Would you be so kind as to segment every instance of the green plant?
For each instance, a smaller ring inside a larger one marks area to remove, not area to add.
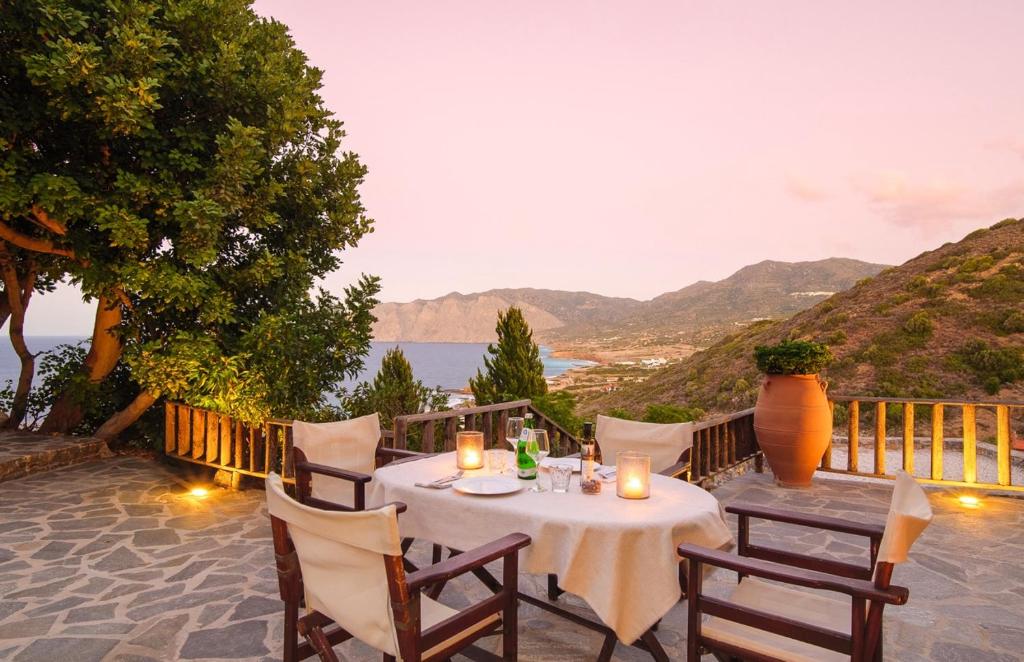
[[[647,406],[642,420],[645,422],[658,423],[671,423],[688,422],[698,420],[705,414],[701,408],[680,406],[664,404],[653,404]]]
[[[831,363],[833,356],[828,346],[813,342],[802,340],[787,340],[773,346],[756,346],[754,353],[758,369],[766,374],[793,375],[817,374]]]
[[[973,340],[966,344],[955,354],[954,359],[973,371],[977,379],[989,394],[997,394],[1004,385],[1013,383],[1024,378],[1024,350],[1018,347],[993,348],[982,340]]]
[[[911,316],[904,324],[903,328],[906,333],[916,336],[923,337],[930,337],[934,328],[934,324],[930,316],[925,311],[920,311]]]
[[[621,407],[617,407],[605,412],[606,416],[627,420],[636,420],[636,416],[626,409]]]
[[[496,328],[498,342],[488,346],[484,359],[485,371],[478,370],[476,376],[470,379],[470,386],[477,404],[483,405],[520,399],[532,399],[547,393],[547,384],[544,378],[538,345],[533,341],[532,332],[520,308],[514,306],[505,311],[499,311]]]

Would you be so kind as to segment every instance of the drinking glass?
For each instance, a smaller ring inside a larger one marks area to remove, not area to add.
[[[517,450],[517,444],[524,427],[525,419],[521,417],[509,417],[507,421],[506,430],[506,440],[512,447],[513,451]]]
[[[534,492],[541,492],[546,490],[540,484],[540,462],[550,454],[550,445],[547,431],[543,429],[532,429],[529,433],[527,444],[527,454],[533,459],[537,466],[538,478],[535,484],[530,490]]]
[[[506,472],[507,458],[507,451],[499,448],[487,450],[487,456],[488,466],[491,472],[501,475]]]
[[[551,480],[552,490],[555,493],[568,493],[569,487],[573,471],[572,466],[567,464],[557,464],[549,468]]]

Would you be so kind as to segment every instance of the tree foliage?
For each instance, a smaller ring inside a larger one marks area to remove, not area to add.
[[[79,286],[97,305],[97,330],[74,383],[91,388],[110,379],[118,366],[128,364],[132,377],[120,386],[121,395],[149,401],[159,396],[194,397],[243,415],[250,406],[273,408],[276,415],[311,414],[323,408],[323,387],[357,371],[366,351],[377,280],[366,277],[346,292],[346,301],[310,294],[317,279],[341,266],[339,253],[372,229],[357,192],[366,171],[355,154],[341,151],[345,131],[320,98],[321,72],[310,66],[281,23],[258,17],[244,0],[130,2],[126,0],[41,0],[0,4],[0,214],[0,240],[24,254],[51,261],[51,272]],[[78,426],[87,418],[69,388],[51,402],[52,431]]]
[[[498,340],[497,344],[490,344],[484,358],[485,372],[477,371],[477,375],[469,380],[476,404],[483,405],[520,399],[536,398],[548,393],[538,346],[521,310],[514,306],[498,313],[496,329]]]
[[[438,387],[429,389],[419,380],[415,379],[412,368],[401,349],[395,346],[385,353],[379,369],[372,382],[361,382],[344,401],[346,412],[353,416],[361,416],[376,412],[380,415],[382,427],[391,427],[395,417],[425,411],[438,411],[447,409],[447,395]]]
[[[767,374],[788,375],[800,375],[817,374],[826,367],[833,359],[833,355],[827,346],[817,343],[804,340],[784,340],[776,345],[770,346],[756,346],[754,352],[758,369]]]

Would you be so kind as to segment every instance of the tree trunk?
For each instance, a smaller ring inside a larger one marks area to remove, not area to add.
[[[147,391],[143,391],[125,408],[117,412],[105,421],[96,432],[94,436],[106,440],[113,438],[137,420],[157,399]]]
[[[4,422],[3,427],[9,429],[16,429],[25,418],[29,394],[34,373],[34,356],[29,350],[25,342],[23,330],[25,314],[34,286],[36,277],[35,267],[32,260],[28,260],[25,278],[20,281],[15,266],[6,258],[1,266],[6,298],[6,304],[10,314],[9,336],[13,347],[21,362],[19,378],[8,419]]]
[[[104,380],[116,366],[124,349],[116,331],[122,319],[122,306],[116,297],[99,296],[91,345],[82,367],[82,372],[86,374],[90,383],[96,384]],[[43,433],[68,433],[80,424],[84,414],[78,400],[70,390],[65,390],[55,401],[40,429]]]

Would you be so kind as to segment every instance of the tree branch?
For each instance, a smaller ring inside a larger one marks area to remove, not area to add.
[[[78,259],[74,251],[70,249],[60,247],[49,240],[35,237],[31,237],[18,232],[4,223],[0,221],[0,238],[18,247],[31,251],[61,256],[74,259]]]
[[[67,229],[65,223],[52,218],[47,212],[37,205],[32,205],[32,212],[35,218],[34,219],[39,225],[62,237],[67,234]]]

